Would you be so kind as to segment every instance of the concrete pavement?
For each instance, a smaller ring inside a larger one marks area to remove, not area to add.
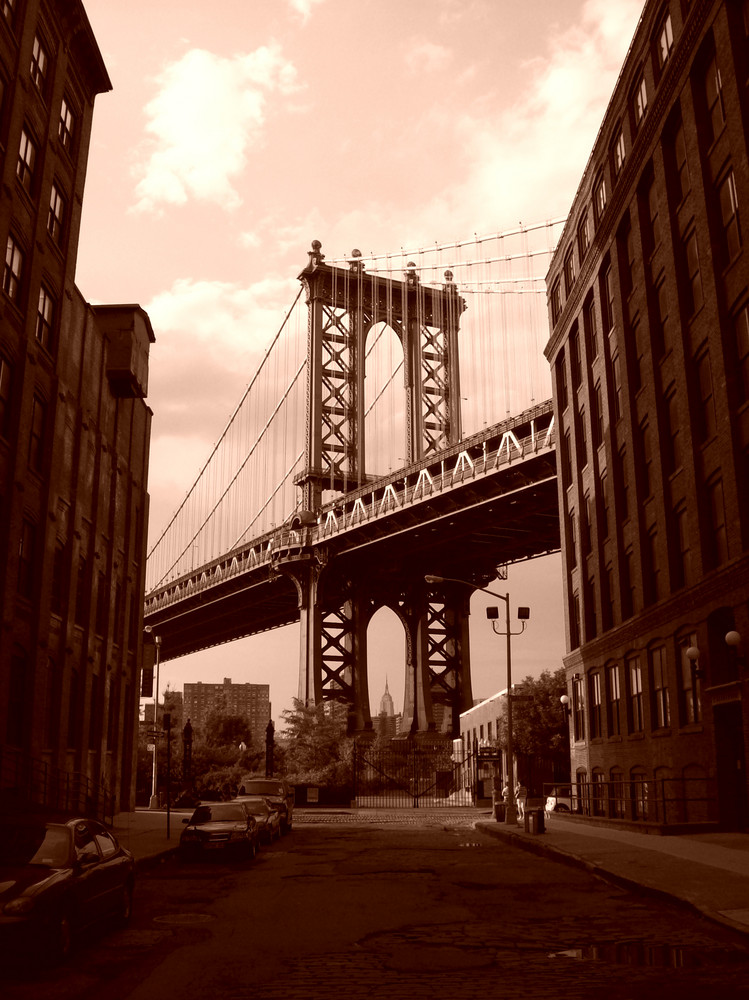
[[[710,919],[749,936],[749,833],[707,833],[673,836],[658,836],[604,827],[593,827],[554,813],[547,821],[544,834],[525,833],[522,826],[510,827],[494,821],[489,810],[465,808],[381,810],[333,809],[296,809],[293,825],[384,823],[406,825],[470,826],[513,845],[584,869],[621,886],[676,901]],[[118,815],[113,828],[116,837],[133,852],[139,865],[158,863],[165,855],[177,848],[184,820],[192,810],[171,810],[167,837],[167,814],[161,810],[138,809],[133,813]]]

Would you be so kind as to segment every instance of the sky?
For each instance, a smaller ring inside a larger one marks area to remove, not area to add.
[[[149,538],[155,540],[190,486],[298,290],[298,277],[313,239],[320,239],[328,256],[446,243],[567,215],[643,6],[636,0],[374,0],[83,0],[114,88],[96,100],[77,265],[77,285],[90,303],[137,302],[148,312],[157,338],[151,350],[148,404],[154,413],[151,444]],[[298,691],[298,626],[291,627],[162,663],[159,689],[199,680],[268,683],[276,724]],[[513,643],[513,679],[560,667],[565,650],[560,556],[515,566],[494,589],[533,609],[527,632]],[[403,703],[403,640],[386,611],[370,625],[370,702],[375,714],[387,679],[398,712]],[[486,697],[505,686],[504,640],[492,635],[482,609],[492,598],[477,593],[471,605],[473,696]]]

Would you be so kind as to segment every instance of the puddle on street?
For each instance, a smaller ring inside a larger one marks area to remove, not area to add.
[[[629,966],[663,968],[694,968],[715,965],[737,964],[749,962],[749,954],[739,950],[726,950],[656,944],[639,941],[633,942],[606,943],[562,950],[557,952],[549,952],[548,957],[554,959],[564,958],[579,961],[597,961]]]

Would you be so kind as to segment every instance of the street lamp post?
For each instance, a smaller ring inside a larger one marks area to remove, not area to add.
[[[155,634],[153,638],[155,649],[155,677],[154,700],[153,737],[152,784],[152,792],[149,805],[149,809],[157,809],[159,806],[157,788],[157,763],[158,733],[157,725],[158,705],[159,672],[160,656],[161,636]]]
[[[465,580],[425,574],[425,582],[430,583],[452,582],[468,586],[482,591],[503,601],[506,608],[506,628],[504,632],[498,630],[495,624],[498,618],[498,608],[490,607],[486,609],[487,618],[492,621],[492,630],[499,635],[506,635],[507,702],[507,749],[509,801],[505,805],[505,824],[510,825],[517,825],[517,811],[514,794],[514,759],[511,649],[511,635],[521,635],[530,616],[530,609],[526,607],[518,608],[518,617],[522,624],[519,632],[512,632],[510,625],[510,593],[503,595]]]

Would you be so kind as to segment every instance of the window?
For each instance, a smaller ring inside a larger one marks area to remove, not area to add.
[[[35,85],[41,94],[44,95],[49,65],[49,58],[47,50],[37,34],[34,39],[30,69],[30,75]]]
[[[98,635],[105,635],[109,610],[108,603],[109,593],[106,582],[106,577],[104,573],[98,572],[95,626],[95,630]]]
[[[620,702],[621,698],[620,689],[620,685],[619,666],[615,664],[607,667],[606,672],[607,718],[608,732],[609,736],[617,736],[621,734],[620,710]]]
[[[696,635],[691,634],[682,638],[679,643],[680,669],[680,702],[681,724],[686,725],[701,722],[701,703],[700,680],[697,674],[697,664],[686,657],[687,648],[696,647]]]
[[[21,135],[16,171],[17,176],[24,189],[31,195],[32,189],[37,157],[37,146],[24,126]]]
[[[2,0],[2,9],[3,15],[8,25],[12,28],[14,23],[15,13],[18,0]]]
[[[688,315],[696,312],[702,304],[702,290],[699,257],[697,243],[696,231],[692,230],[684,239],[683,244],[686,284],[685,288],[686,298],[686,308]]]
[[[66,204],[65,199],[57,186],[54,182],[51,188],[49,210],[47,220],[47,231],[58,246],[62,243],[64,220],[65,220]]]
[[[561,296],[561,284],[560,279],[557,279],[552,286],[551,295],[551,301],[552,323],[556,324],[561,314],[562,309]]]
[[[597,633],[597,621],[595,595],[595,579],[589,578],[584,584],[585,637],[586,641],[590,641],[596,637]]]
[[[709,564],[714,567],[724,564],[728,558],[727,531],[722,480],[718,477],[707,484],[707,506],[709,518],[708,557]]]
[[[653,491],[652,474],[652,445],[650,427],[648,419],[645,419],[639,428],[641,461],[640,472],[641,474],[639,478],[641,482],[643,498],[650,496]]]
[[[674,511],[675,542],[677,547],[677,556],[674,567],[673,582],[675,587],[681,587],[691,581],[689,536],[686,504],[682,503]]]
[[[562,351],[559,355],[556,362],[557,380],[557,391],[560,409],[565,409],[568,404],[568,388],[564,352]]]
[[[6,738],[8,744],[19,747],[23,746],[25,737],[25,722],[27,699],[26,690],[28,671],[27,655],[24,649],[18,644],[14,644],[11,652],[9,681],[7,699],[7,715]]]
[[[5,266],[3,276],[3,291],[13,303],[19,304],[22,278],[23,274],[24,255],[20,247],[12,235],[9,235],[7,241]]]
[[[614,394],[614,411],[615,419],[618,420],[622,417],[622,387],[621,364],[620,358],[617,353],[612,359],[612,375]]]
[[[602,298],[602,310],[605,331],[610,334],[615,324],[614,295],[614,284],[613,271],[610,265],[605,268],[602,278],[601,286]]]
[[[603,402],[601,384],[597,382],[594,387],[592,421],[592,433],[594,448],[602,445],[604,434]]]
[[[636,610],[635,591],[634,560],[632,548],[627,548],[625,552],[622,567],[622,591],[621,595],[622,615],[623,619],[631,617]]]
[[[613,767],[610,771],[609,804],[609,815],[613,818],[624,818],[626,813],[626,803],[622,770],[618,767]]]
[[[66,577],[65,570],[65,552],[63,544],[58,541],[55,547],[53,562],[50,605],[52,612],[58,615],[62,613]]]
[[[599,490],[599,496],[600,504],[598,529],[601,538],[607,538],[609,534],[609,509],[608,486],[608,477],[607,473],[604,469],[600,475]]]
[[[683,124],[680,120],[674,136],[673,145],[673,151],[676,185],[675,185],[678,202],[681,202],[688,192],[690,188],[690,182],[688,166],[686,146]]]
[[[572,596],[572,612],[570,620],[571,646],[572,650],[580,646],[580,600],[578,592],[574,592]]]
[[[36,340],[48,351],[52,351],[56,306],[56,299],[43,284],[40,289],[36,326]]]
[[[647,197],[648,215],[650,227],[650,250],[653,251],[660,245],[661,239],[658,195],[654,178],[650,184],[647,193]]]
[[[725,123],[725,111],[723,98],[721,74],[714,57],[708,65],[705,77],[705,95],[708,120],[709,124],[708,133],[708,142],[714,141],[721,131]]]
[[[58,125],[58,136],[63,146],[69,154],[72,154],[73,144],[75,133],[76,118],[73,112],[67,96],[63,96],[61,106],[60,117]]]
[[[607,194],[605,181],[605,177],[601,174],[597,179],[594,185],[594,207],[596,222],[600,222],[606,208],[607,200]]]
[[[618,177],[623,167],[626,154],[625,144],[623,131],[620,129],[616,137],[612,146],[612,164],[615,177]]]
[[[674,38],[671,17],[669,12],[665,17],[658,35],[657,52],[659,66],[662,70],[669,58],[673,47]]]
[[[647,89],[644,76],[641,76],[639,82],[635,88],[633,104],[635,123],[638,127],[646,115],[648,106]]]
[[[613,601],[614,589],[614,576],[612,564],[608,564],[605,568],[601,581],[602,593],[601,601],[602,605],[602,624],[604,629],[611,628],[614,622],[614,605]]]
[[[734,172],[731,168],[718,186],[718,193],[723,231],[723,246],[726,263],[733,261],[740,251],[741,247],[741,242],[737,196]]]
[[[565,488],[570,485],[572,473],[571,460],[571,440],[570,429],[567,427],[562,438],[562,480]]]
[[[578,223],[577,232],[578,252],[579,260],[581,264],[588,250],[590,243],[590,238],[588,212],[586,211]]]
[[[20,596],[27,598],[31,598],[33,592],[34,572],[34,562],[36,539],[36,526],[30,521],[24,518],[21,528],[18,553],[19,558],[18,567],[17,589]]]
[[[745,305],[734,319],[734,331],[738,366],[737,377],[739,392],[739,398],[743,401],[749,400],[749,306]]]
[[[667,473],[671,473],[681,467],[682,461],[682,454],[680,432],[680,422],[677,393],[672,384],[669,389],[666,399],[665,411],[667,428],[667,437],[663,451]]]
[[[570,354],[572,383],[574,390],[579,387],[581,380],[581,352],[579,332],[576,324],[570,336]]]
[[[660,563],[660,557],[658,547],[658,535],[656,526],[651,526],[646,537],[645,553],[646,563],[648,571],[644,579],[644,586],[649,604],[661,598]]]
[[[697,417],[697,434],[699,442],[705,442],[714,436],[717,432],[710,359],[709,353],[705,351],[696,361],[699,401],[700,405]]]
[[[81,625],[85,624],[87,609],[87,595],[86,591],[87,577],[87,561],[83,555],[79,559],[78,574],[76,588],[75,616],[74,619],[76,624]]]
[[[653,728],[660,729],[670,726],[670,710],[666,655],[665,646],[654,647],[650,652],[650,656],[653,696]]]
[[[665,275],[661,274],[658,279],[654,292],[656,311],[655,335],[654,340],[659,351],[665,354],[671,347],[671,339],[669,317],[669,306]]]
[[[565,287],[565,295],[569,296],[572,290],[575,279],[574,258],[573,249],[571,246],[565,255],[563,267]]]
[[[579,470],[585,468],[588,462],[588,453],[586,427],[586,416],[584,407],[579,409],[576,425],[577,461]]]
[[[639,656],[633,656],[627,659],[628,694],[629,698],[629,724],[631,733],[638,733],[644,730],[642,688],[642,674]]]
[[[578,676],[573,678],[572,687],[574,740],[577,742],[585,739],[585,698],[583,680]]]
[[[574,568],[577,564],[576,527],[576,519],[575,510],[571,509],[568,514],[568,526],[569,548],[568,555],[570,567]]]
[[[12,377],[12,367],[2,355],[0,355],[0,436],[7,438],[10,433],[11,409]]]
[[[585,554],[589,554],[592,548],[592,510],[590,494],[585,492],[581,513],[581,533],[582,549]]]
[[[589,363],[598,356],[599,350],[597,331],[597,324],[594,298],[591,296],[587,301],[584,308],[583,319],[587,353]]]
[[[42,473],[44,462],[44,451],[47,409],[46,404],[39,397],[34,396],[33,403],[29,444],[28,467],[38,473]]]

